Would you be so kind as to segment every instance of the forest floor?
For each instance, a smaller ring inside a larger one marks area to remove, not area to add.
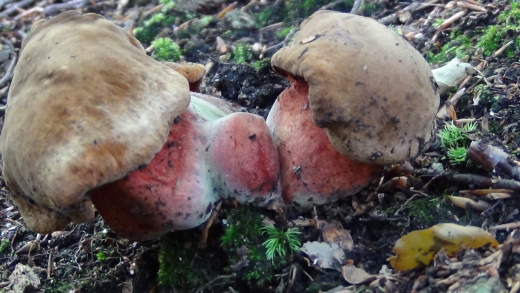
[[[9,199],[5,186],[0,191],[0,292],[449,292],[517,292],[520,288],[520,238],[517,229],[520,225],[520,178],[518,170],[519,143],[520,3],[508,1],[449,1],[433,0],[422,2],[375,1],[275,0],[241,1],[211,0],[166,1],[98,0],[46,1],[26,0],[18,1],[0,0],[0,102],[6,105],[9,86],[22,42],[34,22],[70,10],[101,14],[135,35],[154,58],[177,58],[154,53],[151,43],[160,36],[170,38],[179,45],[182,61],[204,64],[207,69],[200,92],[231,100],[249,111],[266,117],[273,102],[289,82],[273,72],[268,59],[280,48],[289,44],[301,21],[319,9],[351,12],[373,18],[393,29],[420,51],[433,68],[442,67],[456,57],[472,66],[461,78],[439,81],[452,87],[441,96],[442,111],[438,114],[437,140],[422,156],[407,164],[386,167],[382,175],[357,194],[335,203],[316,207],[311,212],[299,213],[291,209],[279,212],[224,202],[212,224],[204,249],[198,246],[201,229],[172,232],[156,241],[134,242],[120,237],[107,226],[99,216],[92,222],[70,225],[63,231],[42,235],[30,231]],[[415,239],[424,248],[437,252],[433,261],[415,265],[413,269],[400,271],[393,268],[388,260],[398,239],[410,232],[428,228],[441,223],[476,226],[490,233],[500,244],[468,249],[476,240],[466,242],[452,252],[435,234]],[[298,228],[301,251],[289,251],[272,262],[265,259],[267,236],[261,229],[267,223],[274,223],[281,233],[290,228]],[[450,196],[469,198],[474,202],[460,202]],[[448,66],[446,76],[457,70]]]

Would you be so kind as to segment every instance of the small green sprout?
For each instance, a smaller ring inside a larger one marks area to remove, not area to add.
[[[474,122],[470,122],[459,128],[451,122],[445,125],[444,129],[440,131],[438,135],[440,139],[441,146],[446,153],[451,165],[460,165],[464,164],[467,160],[466,150],[468,146],[468,140],[467,133],[474,132],[477,128],[477,124]]]
[[[287,253],[288,249],[291,252],[296,252],[300,250],[301,243],[298,237],[301,233],[297,228],[289,228],[286,232],[282,231],[271,225],[272,226],[266,226],[262,228],[262,233],[269,235],[268,239],[262,244],[266,249],[266,256],[267,260],[273,261],[276,257],[284,257]]]
[[[447,155],[451,165],[456,166],[456,165],[460,165],[465,163],[467,159],[467,148],[463,147],[460,147],[456,148],[452,148],[447,151]]]
[[[170,38],[157,38],[151,43],[154,48],[152,55],[156,60],[163,61],[177,61],[180,59],[181,53],[179,45]]]
[[[106,254],[102,251],[99,252],[95,254],[97,255],[95,255],[97,260],[102,261],[102,260],[106,260],[107,258]]]

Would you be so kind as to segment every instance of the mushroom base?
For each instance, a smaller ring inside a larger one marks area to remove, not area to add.
[[[307,83],[295,80],[287,89],[283,91],[274,104],[267,119],[267,124],[278,147],[282,178],[282,196],[284,200],[302,209],[309,209],[315,204],[322,204],[336,201],[357,192],[371,181],[382,170],[382,166],[355,162],[336,151],[330,142],[325,130],[318,127],[313,121],[308,98],[309,87]]]

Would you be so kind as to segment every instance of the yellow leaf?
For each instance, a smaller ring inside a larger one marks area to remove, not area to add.
[[[392,267],[399,271],[411,269],[421,266],[427,265],[432,261],[435,254],[443,248],[445,249],[448,254],[452,254],[463,248],[476,248],[488,245],[495,246],[499,244],[494,237],[484,230],[480,228],[472,226],[465,226],[449,223],[442,223],[423,230],[414,231],[400,238],[396,243],[393,249],[396,255],[388,259]]]

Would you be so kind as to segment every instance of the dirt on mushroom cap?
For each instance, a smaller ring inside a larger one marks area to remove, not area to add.
[[[439,104],[439,94],[429,66],[419,53],[401,37],[386,27],[371,19],[354,15],[329,11],[318,11],[302,23],[300,31],[291,45],[280,50],[272,58],[273,68],[280,73],[303,79],[310,84],[309,99],[314,121],[318,126],[326,129],[331,142],[340,153],[356,161],[379,164],[387,164],[410,159],[419,155],[428,145],[432,139],[435,126],[434,116]]]
[[[24,42],[19,62],[16,68],[10,90],[5,122],[0,141],[0,149],[4,159],[3,174],[12,198],[30,228],[39,233],[47,233],[63,227],[70,221],[81,222],[93,218],[93,210],[89,199],[84,196],[85,192],[101,184],[121,178],[140,165],[148,163],[165,143],[172,120],[187,109],[189,102],[189,88],[186,79],[173,70],[147,56],[138,41],[118,26],[98,15],[92,14],[81,15],[77,12],[68,11],[52,19],[38,22],[31,34]]]

